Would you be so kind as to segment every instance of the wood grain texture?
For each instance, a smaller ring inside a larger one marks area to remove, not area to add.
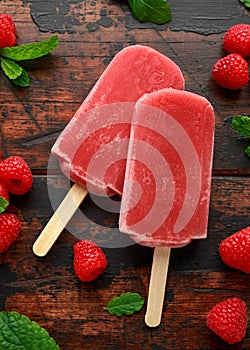
[[[121,21],[128,30],[135,28],[140,29],[154,28],[160,31],[166,30],[168,27],[173,31],[183,31],[194,32],[205,35],[223,32],[227,27],[237,23],[237,17],[240,13],[242,20],[247,22],[249,19],[247,11],[236,1],[230,1],[225,7],[225,2],[222,1],[216,4],[205,0],[198,1],[192,0],[185,1],[185,6],[183,3],[171,0],[169,2],[173,17],[171,22],[161,26],[150,23],[140,23],[134,19],[131,15],[126,1],[108,1],[90,2],[86,7],[86,3],[81,0],[65,0],[56,2],[52,2],[48,0],[22,0],[24,5],[29,5],[32,18],[41,31],[47,32],[52,31],[71,34],[84,26],[91,32],[98,31],[103,28],[107,29],[117,27]],[[122,10],[123,16],[117,15]]]
[[[63,349],[79,350],[79,344],[87,349],[92,349],[94,341],[98,349],[179,349],[225,349],[225,344],[207,329],[205,320],[208,311],[214,304],[231,296],[239,296],[249,305],[250,301],[249,280],[247,275],[226,267],[221,261],[218,252],[218,245],[221,240],[240,228],[249,224],[249,208],[250,182],[246,183],[243,177],[233,178],[218,177],[213,178],[208,239],[194,241],[186,247],[171,250],[170,264],[161,325],[152,331],[144,325],[144,316],[145,308],[134,316],[117,318],[108,314],[103,308],[111,298],[127,291],[139,292],[146,300],[153,253],[152,249],[136,245],[120,248],[104,248],[108,261],[108,267],[105,273],[93,283],[83,284],[75,277],[73,269],[73,245],[78,239],[65,230],[47,256],[43,258],[35,257],[32,251],[32,244],[53,212],[46,192],[47,178],[38,176],[34,180],[33,190],[22,199],[13,197],[12,203],[18,208],[18,215],[23,224],[22,233],[12,247],[0,256],[0,305],[2,310],[15,310],[28,316],[46,328]],[[105,232],[112,234],[113,227],[117,225],[118,216],[112,214],[108,214],[96,207],[89,196],[82,207],[83,214],[92,219],[81,223],[85,238],[94,239]],[[248,349],[250,341],[247,336],[242,344],[236,345],[236,349]],[[64,179],[49,184],[57,188],[64,187]]]
[[[96,349],[155,349],[188,349],[193,350],[226,349],[226,344],[206,327],[206,315],[213,304],[232,296],[240,296],[250,309],[249,276],[223,265],[218,253],[218,246],[221,240],[238,230],[249,225],[250,201],[250,161],[243,153],[249,142],[231,129],[231,117],[237,113],[250,115],[250,90],[248,85],[239,91],[228,91],[220,88],[211,80],[211,70],[215,61],[224,55],[221,45],[224,33],[231,24],[243,22],[249,23],[250,14],[239,1],[189,1],[181,2],[169,0],[174,19],[168,24],[161,26],[136,21],[132,16],[126,1],[94,1],[65,0],[53,1],[29,0],[5,0],[0,2],[0,12],[12,15],[18,29],[18,45],[47,38],[52,32],[58,34],[60,43],[54,52],[44,58],[23,62],[31,77],[31,87],[27,89],[15,87],[0,71],[0,118],[1,122],[0,145],[3,157],[15,154],[23,155],[31,167],[34,175],[34,184],[31,191],[22,197],[11,196],[11,204],[17,208],[17,214],[22,223],[22,232],[12,247],[0,255],[0,310],[17,311],[26,315],[46,328],[63,350],[93,349],[93,343]],[[207,240],[197,240],[182,248],[172,249],[161,325],[152,330],[143,323],[146,306],[139,312],[131,316],[118,318],[110,315],[103,308],[111,298],[127,291],[137,292],[147,299],[153,250],[132,243],[111,249],[111,242],[116,242],[119,233],[117,229],[118,213],[110,213],[102,210],[89,195],[47,256],[39,259],[32,253],[32,245],[46,224],[70,184],[55,170],[53,176],[46,176],[51,147],[63,129],[115,54],[124,47],[136,43],[151,46],[171,58],[180,66],[186,81],[186,89],[205,96],[214,106],[216,117],[215,147],[208,235]],[[77,279],[73,270],[73,244],[82,238],[92,238],[102,245],[108,260],[108,269],[96,282],[84,284]],[[246,338],[233,349],[250,349],[249,328]]]
[[[3,101],[9,101],[1,107],[2,118],[1,129],[1,148],[5,156],[20,150],[34,169],[46,169],[51,146],[84,99],[108,64],[117,52],[126,46],[137,43],[148,45],[158,50],[172,59],[179,65],[183,72],[186,82],[186,89],[203,95],[211,101],[216,113],[216,125],[214,171],[216,175],[220,170],[226,173],[233,170],[235,174],[249,175],[249,162],[243,151],[248,146],[247,141],[232,130],[230,126],[230,118],[237,113],[250,114],[250,107],[249,103],[250,93],[248,86],[239,91],[228,91],[220,88],[211,80],[211,69],[216,60],[224,54],[221,48],[223,34],[204,36],[183,32],[172,32],[168,29],[163,30],[144,28],[136,29],[132,27],[128,30],[122,20],[123,10],[128,7],[111,1],[108,4],[96,3],[91,13],[100,13],[103,7],[109,9],[113,16],[121,18],[119,22],[109,28],[99,26],[95,31],[89,31],[86,25],[90,23],[86,19],[77,24],[75,32],[58,34],[60,43],[57,49],[49,56],[30,62],[25,62],[24,66],[28,69],[32,79],[32,87],[28,89],[16,88],[0,73],[1,78],[4,83],[1,87],[1,94]],[[49,33],[41,33],[32,21],[26,7],[19,3],[20,8],[25,8],[24,14],[20,14],[17,23],[17,28],[19,35],[18,44],[25,43],[48,37]],[[18,18],[15,7],[11,6],[14,19]],[[40,149],[44,149],[40,157],[36,157]],[[33,4],[42,2],[33,0]],[[241,16],[242,4],[240,10],[238,16]],[[22,26],[22,17],[26,25]],[[189,53],[195,51],[195,56]],[[16,129],[22,129],[17,134]]]

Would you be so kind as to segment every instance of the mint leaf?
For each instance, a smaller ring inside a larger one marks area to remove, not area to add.
[[[14,84],[19,86],[26,87],[30,86],[30,79],[28,74],[25,69],[15,62],[11,60],[6,58],[0,57],[1,62],[1,66],[3,70],[7,77],[11,79],[11,80]]]
[[[60,350],[60,349],[54,340],[50,337],[48,333],[45,329],[41,327],[35,322],[30,320],[26,316],[18,314],[17,312],[0,312],[0,349],[3,350],[44,350]]]
[[[240,2],[244,4],[245,7],[250,9],[250,0],[240,0]]]
[[[233,129],[238,131],[241,135],[246,137],[250,137],[250,117],[242,115],[237,115],[233,117],[232,122],[232,127]],[[245,150],[245,154],[249,157],[250,157],[250,146]]]
[[[156,24],[162,24],[166,23],[170,21],[172,17],[171,15],[171,11],[169,5],[166,0],[128,0],[129,5],[131,9],[133,16],[141,22],[148,22],[146,21],[152,22]]]
[[[144,299],[137,293],[134,293],[129,292],[122,294],[118,297],[113,298],[104,309],[109,311],[110,314],[118,316],[122,316],[124,314],[128,315],[132,314],[137,311],[141,310],[141,307],[142,309],[144,303]]]
[[[237,115],[233,117],[232,122],[232,127],[233,129],[238,131],[242,136],[245,136],[250,137],[250,117],[242,115]]]
[[[9,204],[9,203],[4,197],[0,196],[0,213],[4,212],[7,207]]]
[[[12,81],[15,85],[23,87],[27,87],[30,86],[30,78],[26,70],[24,69],[23,68],[22,74],[15,79],[12,79]]]
[[[249,145],[245,151],[245,153],[249,158],[250,156],[250,147]]]
[[[49,38],[42,41],[19,46],[8,47],[0,49],[0,54],[1,66],[5,74],[11,79],[14,84],[22,87],[26,87],[30,86],[30,78],[26,70],[19,65],[13,61],[18,61],[34,59],[45,55],[52,51],[58,44],[58,36],[54,35]]]
[[[6,75],[7,76],[11,79],[15,79],[22,74],[22,72],[23,68],[19,65],[13,61],[12,60],[0,57],[1,63],[1,67]]]
[[[43,56],[54,50],[57,47],[58,43],[58,37],[59,36],[55,35],[49,38],[39,42],[35,42],[23,45],[18,46],[8,47],[0,49],[0,55],[7,58],[17,61],[28,60],[38,58]]]

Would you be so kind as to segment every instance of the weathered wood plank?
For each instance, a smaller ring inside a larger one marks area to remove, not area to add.
[[[59,133],[66,125],[114,55],[123,47],[127,46],[130,42],[122,43],[118,46],[109,47],[109,43],[94,44],[87,42],[81,43],[72,41],[68,52],[66,43],[61,35],[62,40],[55,52],[47,57],[23,65],[29,70],[33,82],[29,89],[16,88],[0,73],[4,83],[1,93],[0,109],[4,118],[2,124],[2,132],[4,156],[10,155],[12,151],[22,152],[27,159],[34,158],[28,144],[20,140],[31,138],[44,149],[43,156],[38,158],[33,167],[45,170],[51,147]],[[182,69],[186,82],[186,89],[203,95],[210,100],[215,109],[216,117],[215,149],[214,158],[214,169],[217,175],[219,171],[226,172],[232,171],[236,174],[250,174],[249,160],[243,152],[249,143],[230,128],[230,118],[236,114],[250,114],[250,107],[248,102],[250,97],[250,91],[247,86],[240,91],[227,91],[218,87],[212,80],[211,75],[212,64],[222,55],[220,39],[216,36],[208,40],[200,36],[200,41],[196,40],[187,42],[169,42],[161,35],[158,42],[151,41],[151,46],[174,60]],[[20,142],[17,139],[15,127],[26,123],[31,127],[19,130]],[[190,45],[195,53],[195,57],[186,53],[190,51]],[[80,44],[81,50],[76,49]]]
[[[172,22],[159,26],[149,23],[140,23],[132,16],[126,1],[93,1],[67,0],[56,3],[48,0],[3,0],[0,4],[0,12],[12,14],[17,27],[19,45],[47,38],[55,32],[59,37],[59,45],[53,53],[43,58],[21,63],[29,71],[32,81],[29,89],[14,87],[0,71],[1,88],[0,95],[0,147],[4,157],[19,153],[25,158],[35,174],[33,189],[23,197],[11,197],[11,202],[17,209],[17,214],[22,222],[22,232],[12,247],[0,255],[0,310],[17,311],[26,315],[45,327],[64,350],[92,349],[94,345],[98,349],[188,349],[192,350],[225,349],[226,344],[206,327],[206,314],[214,304],[231,296],[239,296],[250,306],[249,279],[247,275],[231,269],[222,263],[218,251],[220,241],[234,232],[249,225],[250,195],[250,163],[243,150],[250,144],[231,129],[231,117],[235,114],[250,114],[250,90],[248,85],[239,91],[229,91],[219,88],[211,79],[211,70],[214,62],[225,54],[221,46],[224,33],[233,23],[248,22],[250,14],[239,1],[210,2],[189,0],[184,3],[169,0],[173,15]],[[131,317],[116,318],[103,309],[111,298],[127,291],[139,292],[146,300],[153,253],[152,249],[129,243],[111,248],[111,242],[117,242],[119,233],[117,227],[118,213],[111,213],[99,208],[89,196],[46,257],[38,258],[32,253],[32,245],[52,214],[53,209],[65,192],[65,187],[69,185],[57,169],[51,169],[57,175],[46,178],[46,173],[52,145],[115,54],[123,48],[133,44],[149,45],[174,60],[182,69],[186,82],[186,89],[207,97],[215,107],[216,121],[215,147],[208,235],[208,239],[193,241],[188,246],[178,249],[172,249],[162,321],[161,327],[151,330],[144,323],[145,308]],[[103,247],[108,259],[108,267],[105,273],[93,283],[84,284],[77,279],[73,270],[73,246],[78,238],[92,238]],[[236,349],[250,349],[248,332],[243,342],[233,347]]]
[[[172,249],[168,284],[162,324],[156,331],[152,332],[143,325],[143,311],[132,318],[116,319],[105,313],[102,308],[111,297],[130,290],[137,291],[146,297],[152,257],[152,249],[135,245],[117,249],[104,248],[108,258],[109,266],[105,274],[93,284],[83,285],[74,276],[72,261],[73,257],[72,248],[77,239],[65,231],[47,256],[41,259],[35,257],[31,249],[35,239],[53,213],[47,192],[47,178],[35,177],[32,191],[22,198],[13,197],[12,202],[18,209],[17,213],[22,222],[22,233],[13,246],[0,256],[0,274],[1,278],[0,297],[2,310],[17,310],[36,320],[48,329],[55,338],[67,348],[78,349],[80,343],[90,349],[94,340],[100,349],[116,346],[126,349],[132,347],[134,343],[140,348],[149,348],[154,345],[160,347],[171,347],[223,349],[224,344],[208,331],[205,325],[205,316],[210,307],[219,300],[232,295],[242,296],[248,303],[249,297],[248,277],[236,271],[232,271],[221,262],[218,252],[218,244],[225,237],[249,224],[249,205],[250,183],[247,177],[232,178],[215,177],[212,182],[211,203],[208,237],[206,240],[195,241],[184,248]],[[83,215],[90,219],[84,223],[81,216],[72,221],[73,227],[79,226],[85,238],[99,239],[99,245],[105,235],[112,237],[118,218],[117,214],[107,213],[99,208],[88,198],[81,208]],[[54,206],[67,181],[51,176],[48,188],[50,193],[55,189],[57,195],[52,200]],[[177,336],[185,328],[185,334],[181,338],[184,343]],[[247,349],[248,344],[246,340],[242,349]],[[194,298],[195,304],[189,304]],[[123,329],[125,323],[127,328]]]

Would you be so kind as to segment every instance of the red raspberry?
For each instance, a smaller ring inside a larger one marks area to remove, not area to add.
[[[0,48],[9,47],[14,46],[16,42],[16,28],[11,16],[6,14],[0,14]]]
[[[241,299],[234,297],[235,298],[230,298],[215,305],[209,312],[207,316],[207,326],[214,332],[229,344],[233,344],[239,342],[244,338],[246,334],[247,322],[247,309],[245,303]]]
[[[19,234],[20,233],[21,225],[20,221],[18,219],[15,214],[5,214],[5,213],[0,215],[0,254],[4,251],[12,244]]]
[[[85,282],[89,282],[97,278],[103,273],[107,266],[107,262],[106,257],[104,253],[100,247],[99,247],[93,242],[89,240],[83,240],[76,243],[74,247],[74,269],[77,276],[81,281]]]
[[[7,190],[5,186],[1,183],[0,184],[0,213],[2,213],[7,207],[9,203],[9,195]]]
[[[237,53],[241,54],[242,57],[245,57],[250,56],[250,25],[248,24],[237,24],[231,27],[230,27],[224,37],[223,44],[224,49],[230,53]]]
[[[236,269],[238,269],[246,273],[250,273],[250,226],[235,233],[228,237],[220,243],[219,250],[221,258],[225,264]]]
[[[222,87],[230,89],[238,89],[243,87],[247,83],[249,79],[248,72],[248,66],[247,62],[243,59],[241,55],[237,54],[231,54],[218,60],[214,65],[212,71],[212,76],[216,83]]]
[[[7,158],[2,162],[0,164],[0,180],[6,187],[9,192],[16,195],[21,195],[29,191],[32,185],[33,180],[32,179],[32,174],[27,164],[22,157],[16,156],[12,156]]]

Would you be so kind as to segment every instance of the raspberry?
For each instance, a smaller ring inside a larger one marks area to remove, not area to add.
[[[238,269],[246,273],[250,273],[250,226],[235,233],[228,237],[220,243],[219,250],[221,258],[225,264],[236,269]]]
[[[222,87],[230,89],[238,89],[243,87],[247,83],[249,79],[248,72],[248,66],[247,62],[243,59],[241,55],[237,54],[231,54],[218,60],[214,65],[212,71],[212,76],[216,83]]]
[[[0,197],[2,197],[6,199],[8,202],[9,200],[9,195],[7,190],[5,186],[1,183],[0,184]]]
[[[9,203],[9,195],[7,190],[5,186],[1,183],[0,184],[0,213],[2,213],[7,207]]]
[[[14,46],[16,42],[16,28],[11,16],[6,14],[0,14],[0,48],[9,47]]]
[[[16,239],[20,232],[21,224],[15,214],[7,214],[3,213],[5,214],[0,214],[0,253],[1,253],[7,249],[14,241]]]
[[[246,334],[247,322],[247,309],[245,303],[241,299],[234,297],[235,298],[230,298],[215,305],[209,312],[207,316],[207,326],[214,332],[229,344],[233,344],[239,342],[244,338]]]
[[[104,253],[100,247],[99,247],[93,242],[89,240],[83,240],[76,243],[74,247],[74,269],[77,276],[80,280],[84,282],[88,282],[92,281],[98,277],[103,273],[107,266],[107,262],[106,257]]]
[[[248,24],[237,24],[229,28],[224,37],[223,44],[223,48],[230,53],[236,53],[241,54],[242,57],[245,57],[250,56],[250,25]]]
[[[33,180],[32,179],[32,174],[27,164],[22,157],[16,156],[12,156],[7,158],[2,162],[0,164],[0,180],[5,186],[10,193],[17,195],[21,195],[29,191],[32,185]]]

